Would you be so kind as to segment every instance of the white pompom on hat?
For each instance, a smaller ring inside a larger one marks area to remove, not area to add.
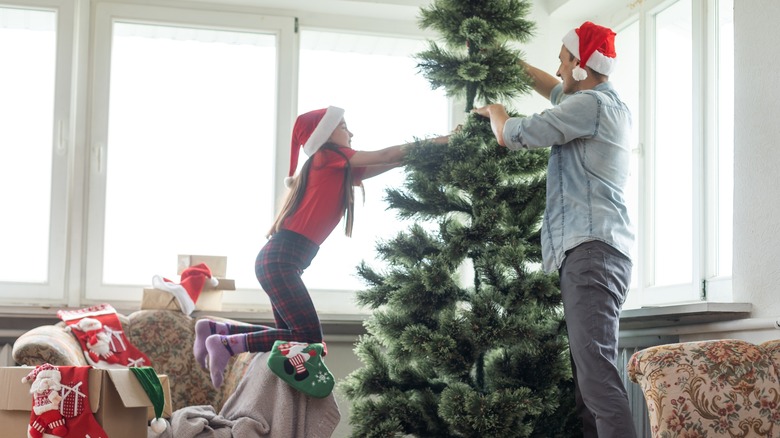
[[[564,45],[574,56],[580,60],[580,64],[573,69],[573,78],[578,81],[587,79],[587,71],[580,66],[584,65],[601,74],[608,75],[613,71],[616,61],[616,55],[614,43],[616,34],[610,29],[587,21],[578,28],[572,30],[565,35],[562,40]]]
[[[299,116],[296,120],[293,130],[291,142],[291,156],[289,172],[284,181],[286,187],[290,187],[297,167],[301,147],[308,156],[312,156],[328,140],[343,118],[345,110],[337,107],[330,106],[326,108],[310,111]]]
[[[153,287],[160,290],[166,291],[174,295],[183,313],[189,316],[194,310],[195,304],[204,287],[207,283],[214,287],[218,285],[219,281],[212,276],[210,269],[204,262],[200,264],[188,267],[181,273],[179,285],[171,281],[158,275],[154,276],[152,280]]]

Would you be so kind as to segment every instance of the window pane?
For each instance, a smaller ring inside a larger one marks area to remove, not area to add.
[[[733,236],[733,185],[734,175],[733,171],[734,125],[734,41],[733,0],[720,0],[718,7],[719,16],[718,41],[718,141],[718,161],[719,165],[718,174],[719,213],[718,218],[718,276],[730,276],[732,272]]]
[[[345,119],[354,135],[353,148],[360,150],[375,150],[413,140],[417,137],[446,134],[448,130],[448,103],[443,91],[432,91],[427,80],[417,73],[416,61],[412,56],[426,48],[426,42],[419,40],[304,30],[301,34],[301,47],[298,109],[300,113],[332,105],[345,108]],[[338,226],[322,246],[315,260],[304,275],[308,286],[313,289],[361,289],[365,286],[356,276],[356,266],[363,260],[376,267],[381,267],[374,258],[376,241],[393,236],[407,227],[390,211],[386,211],[386,204],[383,200],[386,187],[401,187],[404,180],[403,169],[394,170],[364,182],[366,194],[365,205],[360,202],[360,191],[356,190],[356,212],[352,239],[344,236],[343,223]]]
[[[692,283],[692,63],[692,22],[690,1],[679,1],[655,16],[655,94],[656,98],[654,136],[654,184],[655,286]]]
[[[265,34],[115,22],[113,30],[108,135],[104,259],[103,280],[105,284],[125,285],[149,284],[154,274],[175,276],[177,254],[210,254],[228,256],[228,277],[235,279],[238,287],[257,288],[253,264],[265,231],[259,224],[269,223],[273,203],[272,180],[274,174],[276,102],[276,37]]]
[[[642,222],[639,213],[639,128],[641,121],[639,83],[639,21],[635,22],[619,32],[616,38],[616,49],[619,61],[616,65],[616,70],[610,75],[610,79],[622,99],[630,109],[632,116],[631,147],[633,151],[631,158],[631,175],[625,193],[629,214],[634,226],[634,230],[637,236]],[[638,256],[638,237],[631,252],[634,267],[632,271],[632,290],[638,286],[638,276],[640,264]],[[630,295],[623,308],[641,304],[640,298]]]
[[[0,205],[4,206],[5,214],[0,215],[0,267],[0,281],[43,283],[48,282],[48,273],[52,159],[55,70],[56,54],[56,13],[51,11],[0,8],[0,97],[0,147],[5,165],[0,173]]]

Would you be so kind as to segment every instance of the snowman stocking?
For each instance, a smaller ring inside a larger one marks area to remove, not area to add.
[[[78,340],[82,347],[87,362],[97,368],[116,368],[146,366],[151,366],[150,359],[127,340],[114,308],[108,304],[102,304],[74,311],[59,310],[56,314],[66,323],[68,328]]]
[[[306,343],[296,342],[276,341],[268,358],[268,366],[275,374],[294,388],[316,398],[323,398],[329,395],[334,387],[335,381],[333,376],[327,368],[322,360],[325,350],[324,343]]]

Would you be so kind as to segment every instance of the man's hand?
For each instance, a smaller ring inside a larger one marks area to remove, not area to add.
[[[500,146],[506,146],[504,142],[503,135],[504,126],[509,117],[504,106],[500,104],[492,104],[473,109],[472,112],[490,119],[492,130],[497,141]]]

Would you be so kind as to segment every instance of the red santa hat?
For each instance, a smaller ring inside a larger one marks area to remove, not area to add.
[[[297,168],[299,155],[301,146],[308,156],[312,156],[330,137],[333,132],[338,126],[342,119],[345,111],[339,107],[330,106],[326,108],[310,111],[299,116],[296,120],[293,130],[291,142],[291,158],[288,176],[284,180],[285,186],[289,187],[292,183],[292,178]]]
[[[61,374],[58,368],[48,363],[43,364],[38,366],[32,370],[29,374],[22,378],[22,383],[36,380],[38,377],[42,378],[47,378],[52,379],[58,382],[61,380]]]
[[[153,287],[173,294],[184,314],[190,315],[194,309],[198,298],[204,287],[207,283],[214,287],[218,286],[218,280],[212,276],[210,269],[205,263],[201,263],[187,268],[181,273],[179,285],[158,275],[153,277]]]
[[[611,29],[597,25],[589,21],[584,23],[578,28],[572,30],[564,36],[562,40],[564,45],[581,63],[573,69],[573,78],[578,81],[583,80],[587,77],[587,71],[581,67],[584,65],[601,74],[608,75],[613,71],[616,60],[616,55],[614,43],[616,34]]]

